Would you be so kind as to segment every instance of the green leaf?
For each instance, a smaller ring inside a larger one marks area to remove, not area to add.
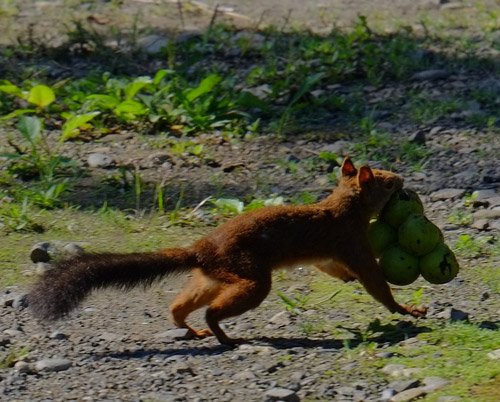
[[[1,117],[0,116],[0,121],[12,119],[12,118],[20,116],[29,113],[33,113],[37,111],[33,109],[17,109],[10,113]]]
[[[53,91],[50,87],[43,85],[37,85],[30,89],[28,94],[27,101],[41,108],[45,107],[49,105],[55,101],[55,95]]]
[[[237,199],[229,199],[221,198],[213,201],[217,208],[227,212],[235,214],[239,214],[243,212],[244,207],[244,203],[241,201]]]
[[[26,140],[33,144],[39,139],[42,127],[42,123],[40,119],[36,117],[30,116],[22,116],[19,120],[17,127],[23,136]]]
[[[10,95],[15,95],[21,97],[22,97],[23,93],[23,91],[18,87],[9,81],[7,80],[0,80],[0,91],[6,93]]]
[[[117,97],[110,95],[96,94],[86,96],[86,100],[91,102],[89,106],[92,108],[95,107],[97,108],[110,110],[115,108],[120,102],[120,101]]]
[[[148,109],[142,103],[132,100],[126,100],[117,105],[114,111],[117,116],[124,117],[129,117],[125,115],[137,116],[146,114]]]
[[[162,69],[158,71],[157,72],[153,79],[153,83],[154,85],[158,85],[163,79],[164,77],[170,73],[172,73],[172,70]]]
[[[96,111],[92,112],[78,115],[70,116],[67,120],[62,127],[62,134],[59,140],[61,141],[65,141],[69,139],[77,137],[80,133],[80,128],[101,113]]]
[[[265,111],[269,110],[269,105],[256,96],[250,92],[246,91],[242,91],[239,95],[236,101],[236,104],[245,108],[250,108],[259,109]]]
[[[200,97],[212,91],[214,87],[220,83],[223,78],[216,74],[211,74],[201,81],[199,85],[195,88],[189,90],[185,92],[185,96],[187,100],[191,102]]]
[[[139,77],[134,80],[134,81],[127,85],[124,89],[126,100],[131,100],[137,93],[139,91],[147,85],[152,83],[152,81],[150,77]]]

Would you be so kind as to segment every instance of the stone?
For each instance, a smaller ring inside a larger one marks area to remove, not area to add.
[[[172,329],[159,333],[155,335],[155,338],[163,338],[177,340],[181,340],[192,339],[194,338],[194,334],[192,332],[185,328],[175,328],[177,329]]]
[[[459,198],[463,196],[467,190],[463,189],[450,188],[446,188],[434,192],[430,194],[430,197],[432,201],[446,200]]]
[[[61,340],[65,340],[68,338],[67,335],[61,332],[56,330],[57,331],[53,331],[49,336],[50,339]]]
[[[422,380],[424,385],[423,387],[427,393],[429,393],[437,390],[449,384],[449,381],[439,377],[427,377]]]
[[[284,388],[280,388],[276,387],[278,388],[273,388],[266,391],[265,396],[265,401],[276,401],[293,402],[300,401],[300,399],[296,393],[292,390]]]
[[[408,366],[401,364],[392,364],[392,363],[385,366],[381,369],[382,372],[389,375],[394,376],[398,374],[404,369]]]
[[[63,358],[49,358],[47,359],[43,359],[36,362],[34,366],[35,371],[40,372],[54,372],[63,371],[68,369],[72,366],[72,362],[70,360]]]
[[[272,317],[269,319],[269,323],[274,325],[275,326],[282,327],[287,326],[291,324],[290,314],[286,311],[283,311],[276,314]]]
[[[28,294],[20,294],[15,297],[12,302],[12,307],[16,309],[23,309],[28,307]]]
[[[389,384],[388,383],[388,388],[393,389],[398,393],[399,393],[408,389],[417,387],[421,384],[419,380],[409,379],[411,380],[400,380],[394,381]]]
[[[492,360],[499,360],[500,358],[500,349],[497,349],[491,352],[487,353],[487,357]]]
[[[390,400],[390,402],[405,402],[414,400],[426,394],[426,391],[422,388],[424,387],[419,387],[415,388],[412,388],[404,391],[393,396]]]
[[[19,361],[14,364],[14,370],[15,370],[20,373],[28,373],[28,374],[33,372],[33,368],[32,367],[28,362],[23,361]]]
[[[112,157],[110,155],[102,153],[93,153],[88,156],[87,161],[88,166],[92,168],[106,168],[110,167],[114,165],[114,161]]]
[[[437,318],[448,319],[452,321],[468,321],[469,315],[469,314],[460,310],[452,308],[446,308],[445,310],[437,314],[436,315]]]
[[[488,229],[489,225],[489,220],[487,219],[477,219],[479,220],[475,220],[470,226],[472,228],[479,230],[484,230]]]
[[[411,80],[416,81],[424,81],[428,80],[430,81],[442,79],[447,78],[450,74],[447,70],[441,69],[430,69],[432,70],[427,70],[416,73],[411,77]]]
[[[79,245],[75,243],[67,243],[67,244],[63,246],[63,252],[68,255],[71,256],[76,256],[84,254],[84,249]]]

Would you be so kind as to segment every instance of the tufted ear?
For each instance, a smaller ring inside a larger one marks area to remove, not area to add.
[[[358,184],[361,186],[368,183],[374,179],[374,176],[372,171],[370,167],[366,166],[362,166],[359,170],[358,177]]]
[[[351,177],[355,176],[357,174],[357,170],[354,165],[349,156],[346,156],[342,164],[341,168],[342,176],[346,176]]]

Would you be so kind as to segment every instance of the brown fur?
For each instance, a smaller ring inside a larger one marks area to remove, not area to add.
[[[426,309],[402,305],[395,301],[371,250],[366,233],[370,218],[379,212],[393,193],[403,187],[403,180],[396,174],[363,166],[358,171],[347,157],[342,166],[342,176],[338,186],[329,197],[314,205],[302,206],[274,206],[247,213],[230,220],[188,248],[166,249],[155,253],[87,255],[63,263],[57,273],[49,272],[37,284],[30,296],[30,302],[36,315],[42,318],[57,318],[69,312],[93,289],[109,286],[130,287],[140,284],[147,284],[166,275],[180,271],[193,269],[193,276],[172,304],[170,308],[174,322],[179,327],[188,328],[197,338],[214,334],[222,344],[233,344],[240,340],[228,338],[219,325],[220,320],[241,314],[260,305],[270,291],[272,271],[277,268],[310,263],[330,275],[345,281],[358,280],[374,298],[392,311],[419,317],[425,315]],[[189,313],[208,305],[206,312],[207,330],[194,330],[186,322]]]

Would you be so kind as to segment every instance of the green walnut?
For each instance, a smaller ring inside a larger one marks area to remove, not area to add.
[[[416,280],[420,274],[419,267],[419,262],[418,258],[406,252],[398,246],[392,246],[383,252],[379,262],[381,268],[387,281],[392,284],[397,285],[406,285],[410,284]]]
[[[391,225],[392,227],[397,228],[403,223],[410,214],[414,213],[423,214],[424,208],[422,203],[417,193],[412,190],[406,189],[402,189],[402,190],[395,192],[384,208],[381,215],[383,220]]]
[[[368,239],[374,253],[376,257],[379,257],[385,249],[394,244],[398,242],[398,236],[396,230],[387,223],[381,220],[372,220],[368,228]]]
[[[442,236],[440,229],[427,218],[423,215],[419,214],[410,214],[398,229],[398,239],[399,243],[404,250],[418,257],[426,254],[432,251],[441,240]]]
[[[449,282],[454,278],[455,278],[459,271],[459,265],[454,254],[446,244],[440,242],[431,252],[420,258],[419,267],[421,273],[424,279],[433,284],[443,284]]]

